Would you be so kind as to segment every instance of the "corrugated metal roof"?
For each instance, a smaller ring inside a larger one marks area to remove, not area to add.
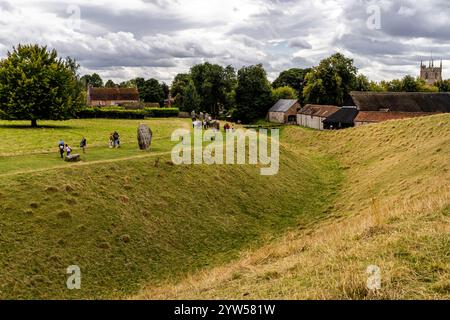
[[[287,112],[292,106],[298,102],[298,100],[286,99],[281,99],[268,111],[271,112]]]
[[[340,107],[329,105],[317,105],[309,104],[302,108],[299,112],[299,114],[309,115],[312,116],[323,117],[325,118],[338,111]]]

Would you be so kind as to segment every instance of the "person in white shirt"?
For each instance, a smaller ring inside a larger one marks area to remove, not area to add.
[[[65,145],[66,153],[67,157],[69,157],[71,155],[72,149],[68,144]]]

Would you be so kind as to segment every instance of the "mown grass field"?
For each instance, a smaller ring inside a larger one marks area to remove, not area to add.
[[[344,179],[335,197],[326,199],[329,220],[318,223],[306,229],[299,227],[259,249],[242,251],[239,259],[223,266],[192,274],[182,281],[147,286],[134,298],[155,299],[396,299],[450,299],[450,114],[406,120],[394,121],[336,132],[320,132],[300,128],[290,127],[284,130],[283,139],[286,148],[294,154],[317,153],[325,154],[338,161]],[[381,273],[382,289],[376,292],[368,290],[366,284],[368,279],[367,268],[371,265],[379,266]]]
[[[154,133],[154,144],[149,152],[140,152],[137,147],[136,132],[139,121],[109,120],[75,120],[64,122],[40,122],[44,127],[34,129],[25,127],[23,123],[0,122],[0,135],[4,138],[0,148],[0,299],[12,299],[129,298],[148,285],[157,286],[183,281],[188,275],[222,266],[238,258],[243,250],[254,250],[277,239],[289,230],[308,229],[333,214],[329,204],[338,194],[344,175],[335,158],[317,149],[296,147],[286,144],[281,146],[280,173],[276,176],[262,177],[257,166],[235,165],[210,166],[206,165],[174,166],[170,161],[170,135],[175,128],[190,128],[190,120],[168,119],[147,120]],[[83,135],[88,138],[88,150],[81,163],[69,164],[59,160],[56,145],[61,138],[75,147]],[[79,265],[82,272],[82,290],[67,290],[66,285],[66,268],[70,265]],[[120,131],[123,148],[116,150],[108,149],[108,136],[114,130]],[[154,165],[159,157],[159,166]]]
[[[184,120],[178,119],[151,119],[143,121],[129,120],[110,120],[106,119],[98,120],[73,120],[61,122],[49,121],[39,121],[40,128],[31,128],[27,121],[0,121],[0,136],[4,138],[0,144],[0,175],[43,169],[72,166],[65,163],[60,158],[58,152],[58,142],[62,139],[74,149],[74,153],[80,153],[79,144],[83,136],[87,138],[88,144],[87,153],[83,155],[83,163],[89,162],[122,159],[128,157],[145,156],[145,152],[139,151],[136,137],[138,123],[146,123],[152,129],[155,137],[152,144],[151,153],[164,153],[169,152],[174,144],[170,140],[171,133],[178,128],[190,128],[190,124]],[[116,130],[120,133],[122,145],[121,149],[108,149],[109,135]]]
[[[156,135],[152,150],[143,153],[137,149],[136,130],[140,121],[104,120],[76,120],[65,122],[44,122],[44,127],[33,129],[24,127],[25,123],[0,122],[0,133],[4,140],[0,147],[0,299],[73,298],[218,299],[383,299],[414,298],[423,299],[450,298],[450,220],[449,213],[450,115],[437,116],[390,122],[336,132],[321,132],[295,127],[287,127],[282,130],[280,169],[278,176],[266,177],[260,176],[258,167],[246,165],[232,166],[174,166],[170,161],[170,134],[174,129],[191,127],[189,120],[171,119],[146,120]],[[60,160],[55,146],[61,137],[75,147],[84,134],[88,139],[88,152],[81,163],[69,164]],[[66,267],[76,264],[82,269],[82,289],[71,291],[66,288]],[[378,265],[382,273],[382,290],[376,293],[368,291],[366,270],[369,265]],[[123,148],[111,150],[107,146],[109,134],[115,129],[121,133]]]

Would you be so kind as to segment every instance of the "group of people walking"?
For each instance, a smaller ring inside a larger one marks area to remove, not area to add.
[[[113,132],[115,133],[111,133],[109,139],[109,147],[112,148],[119,148],[120,146],[120,136],[118,132],[116,131]]]
[[[70,157],[73,151],[72,147],[61,139],[58,144],[58,149],[61,159],[63,159],[66,157]],[[114,132],[110,134],[109,140],[109,144],[110,148],[119,148],[120,146],[120,136],[118,132],[114,130]],[[79,146],[83,153],[86,153],[87,141],[87,140],[84,136],[80,142]]]
[[[207,113],[200,112],[198,115],[195,111],[191,111],[191,117],[193,125],[193,128],[206,130],[210,128],[212,128],[217,131],[220,131],[220,123],[219,121],[214,119]],[[235,128],[234,124],[225,123],[223,128],[225,132],[234,132]],[[236,123],[240,124],[240,120]]]
[[[69,155],[70,157],[71,151],[72,153],[72,148],[62,140],[60,140],[60,142],[58,144],[59,151],[61,159],[64,159],[65,152],[68,158]]]
[[[219,130],[220,129],[220,125],[219,121],[215,120],[200,120],[194,119],[192,125],[193,123],[193,128],[206,130],[211,128]]]
[[[58,144],[59,153],[62,160],[63,158],[64,160],[64,155],[66,155],[66,157],[70,157],[71,154],[73,150],[71,146],[64,142],[64,140],[60,140]],[[80,142],[80,149],[84,151],[82,152],[85,153],[86,145],[87,147],[87,140],[84,136]]]
[[[191,112],[191,116],[193,127],[193,128],[198,129],[202,129],[206,130],[211,128],[216,131],[220,131],[220,123],[219,121],[214,119],[209,115],[206,113],[200,112],[199,117],[200,118],[197,118],[197,114],[193,111]],[[225,132],[233,131],[234,133],[235,129],[234,124],[232,124],[226,123],[223,128]]]

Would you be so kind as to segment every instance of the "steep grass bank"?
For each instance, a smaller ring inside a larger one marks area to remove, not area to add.
[[[301,155],[282,146],[282,158],[279,175],[270,177],[260,176],[259,168],[252,166],[172,166],[168,156],[159,156],[101,163],[88,163],[84,165],[2,176],[0,180],[0,295],[2,299],[19,298],[23,299],[44,298],[119,298],[132,295],[145,284],[159,285],[163,283],[180,281],[188,274],[226,264],[238,257],[240,251],[254,249],[278,237],[291,228],[305,228],[330,214],[327,202],[334,197],[342,178],[340,170],[333,159],[318,152],[305,150]],[[82,273],[81,290],[70,291],[66,287],[66,268],[70,265],[79,265]],[[80,125],[89,126],[89,122],[80,121]],[[155,160],[160,157],[159,166],[155,166]],[[11,157],[20,162],[21,156]],[[135,130],[137,122],[129,125]],[[152,127],[159,129],[156,121]]]
[[[306,129],[290,127],[284,131],[284,140],[292,152],[306,150],[325,152],[336,159],[345,173],[345,178],[336,198],[328,209],[335,218],[305,230],[301,228],[287,234],[281,239],[260,249],[243,252],[239,260],[230,264],[192,275],[178,283],[167,283],[161,286],[147,286],[137,298],[264,299],[310,299],[314,298],[335,299],[419,299],[450,298],[450,123],[450,114],[396,121],[336,132],[318,132]],[[382,289],[375,293],[367,290],[366,283],[368,278],[367,269],[371,265],[379,266],[381,273]]]

